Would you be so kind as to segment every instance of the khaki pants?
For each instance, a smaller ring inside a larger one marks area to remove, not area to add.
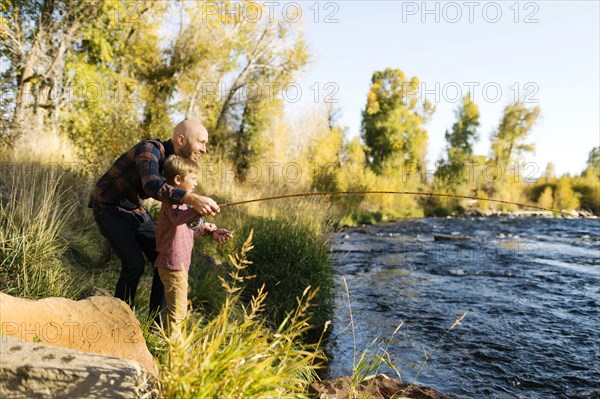
[[[187,299],[188,289],[188,271],[184,270],[173,270],[161,268],[157,268],[161,280],[164,286],[165,297],[167,304],[167,313],[170,327],[172,328],[180,323],[185,319],[187,313],[188,297]]]

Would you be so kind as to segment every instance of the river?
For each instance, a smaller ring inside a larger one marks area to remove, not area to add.
[[[329,352],[333,354],[330,369],[331,378],[352,373],[355,351],[384,348],[399,371],[403,382],[412,382],[423,359],[460,315],[467,312],[460,325],[452,329],[432,354],[416,381],[458,398],[600,398],[600,224],[598,220],[550,218],[463,218],[407,220],[399,222],[345,229],[332,240],[332,255],[338,288]],[[354,323],[354,338],[350,327],[350,312],[341,276],[347,280]],[[434,241],[434,235],[466,236],[464,240]],[[395,377],[387,365],[379,371]],[[400,322],[403,326],[393,335]]]

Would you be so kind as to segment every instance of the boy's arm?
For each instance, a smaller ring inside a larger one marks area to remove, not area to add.
[[[167,206],[167,214],[170,220],[176,225],[181,225],[186,223],[191,222],[200,217],[200,215],[196,212],[194,208],[189,208],[184,210],[180,209],[176,206],[171,205],[167,204],[163,204],[163,206]]]
[[[217,228],[216,230],[211,233],[211,238],[212,236],[213,240],[220,244],[221,244],[230,239],[233,237],[233,232],[223,228]]]
[[[196,230],[194,232],[194,237],[209,235],[211,235],[217,228],[216,224],[206,222],[200,227]]]

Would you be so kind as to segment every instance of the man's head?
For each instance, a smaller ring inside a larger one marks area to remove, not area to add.
[[[198,120],[185,120],[176,125],[174,129],[172,140],[174,147],[175,154],[190,159],[195,162],[197,162],[202,154],[206,153],[206,146],[208,139],[208,133],[206,129]]]
[[[198,165],[193,161],[191,159],[175,155],[170,155],[165,161],[163,167],[163,174],[168,184],[169,184],[187,191],[193,191],[197,183]]]

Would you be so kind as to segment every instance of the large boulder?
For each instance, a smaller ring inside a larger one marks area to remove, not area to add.
[[[401,382],[383,375],[379,375],[371,379],[364,381],[357,386],[353,387],[350,377],[342,377],[336,380],[332,380],[320,381],[312,383],[309,388],[309,392],[316,398],[321,399],[349,399],[357,397],[375,399],[389,399],[393,398],[398,399],[408,398],[413,399],[453,399],[433,388],[407,384]]]
[[[0,336],[0,397],[7,399],[29,398],[154,398],[158,396],[155,379],[143,370],[141,366],[134,361],[86,353],[59,347],[27,342],[8,336]]]
[[[113,297],[103,296],[95,296],[78,301],[62,298],[49,298],[34,300],[13,297],[0,292],[0,333],[28,342],[33,342],[136,361],[148,372],[158,377],[158,365],[148,350],[137,319],[126,303]]]

